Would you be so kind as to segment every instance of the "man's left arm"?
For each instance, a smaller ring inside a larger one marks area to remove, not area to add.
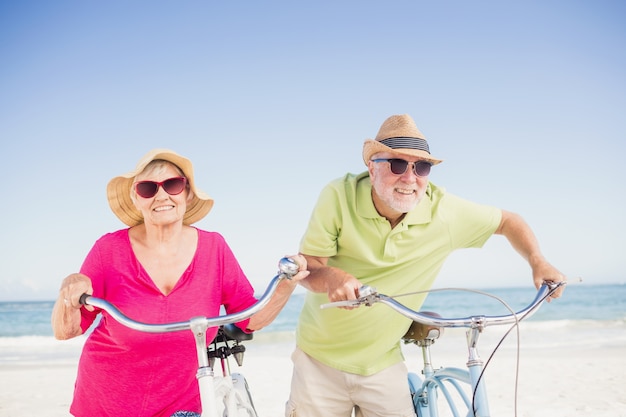
[[[532,270],[534,285],[538,288],[545,280],[550,281],[559,282],[565,280],[565,276],[548,262],[541,252],[537,238],[530,227],[520,215],[502,209],[502,218],[499,226],[494,233],[505,236],[512,246],[529,264]],[[561,286],[550,298],[559,298],[563,290]]]

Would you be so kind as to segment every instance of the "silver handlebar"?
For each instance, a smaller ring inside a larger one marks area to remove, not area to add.
[[[366,285],[359,289],[359,298],[354,300],[349,300],[323,304],[320,306],[322,309],[335,307],[349,307],[353,308],[363,305],[370,306],[378,302],[382,303],[392,308],[404,316],[413,320],[430,326],[443,327],[464,327],[468,328],[485,327],[488,325],[499,325],[512,324],[533,315],[537,308],[546,298],[560,287],[566,284],[563,282],[554,282],[546,281],[540,287],[533,301],[527,306],[521,310],[512,314],[491,316],[482,315],[457,318],[451,318],[435,317],[415,311],[405,306],[393,298],[383,294],[378,293],[375,288]]]
[[[200,325],[205,328],[216,327],[226,324],[239,322],[248,318],[261,310],[267,304],[277,288],[281,280],[286,279],[291,279],[294,275],[298,273],[299,268],[296,262],[288,258],[282,258],[279,262],[279,270],[277,274],[270,282],[263,295],[252,306],[239,312],[211,318],[205,317],[197,317],[193,318],[188,321],[171,323],[155,324],[150,324],[137,321],[130,318],[122,313],[112,304],[102,299],[94,297],[88,294],[83,294],[80,298],[80,304],[89,305],[100,308],[108,313],[117,321],[127,327],[139,331],[151,333],[159,333],[189,330],[194,326]]]

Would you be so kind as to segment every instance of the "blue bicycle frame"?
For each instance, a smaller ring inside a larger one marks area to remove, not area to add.
[[[459,397],[465,405],[465,409],[470,411],[465,415],[469,417],[482,416],[489,417],[489,408],[484,379],[482,380],[483,362],[478,356],[475,347],[470,349],[468,364],[468,370],[450,367],[434,370],[430,361],[430,353],[429,349],[434,339],[429,341],[422,341],[421,345],[424,357],[424,378],[414,373],[409,373],[408,381],[416,413],[420,417],[439,417],[437,404],[439,392],[443,395],[454,417],[461,417],[462,415],[455,404],[454,397]],[[468,343],[472,338],[470,333],[479,331],[471,328],[468,332]],[[469,397],[467,387],[471,386],[472,399]]]

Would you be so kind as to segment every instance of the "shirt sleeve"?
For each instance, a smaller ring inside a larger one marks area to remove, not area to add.
[[[253,305],[258,300],[254,295],[254,290],[231,249],[221,235],[214,233],[220,245],[222,271],[223,277],[221,282],[222,288],[222,298],[221,302],[227,314],[241,311]],[[235,324],[247,333],[251,332],[247,327],[250,319],[246,319]]]
[[[446,193],[442,199],[439,214],[447,225],[452,246],[456,248],[481,248],[497,229],[501,221],[502,211],[497,207],[475,203],[452,194]]]
[[[301,241],[300,248],[301,253],[312,256],[325,257],[331,257],[337,254],[338,246],[338,239],[341,232],[341,207],[345,206],[345,202],[340,197],[337,187],[332,183],[324,187],[320,194],[312,213],[306,230]]]

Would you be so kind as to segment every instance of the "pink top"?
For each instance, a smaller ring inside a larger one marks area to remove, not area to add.
[[[83,307],[81,328],[86,332],[99,313],[103,316],[86,341],[80,359],[71,413],[76,416],[169,416],[180,410],[201,412],[196,375],[198,365],[194,339],[190,331],[159,334],[145,333],[125,328],[100,309],[90,313]],[[80,272],[92,278],[94,296],[111,302],[130,318],[147,323],[161,323],[186,321],[195,316],[217,317],[222,304],[227,313],[241,311],[256,302],[253,289],[223,237],[217,233],[198,230],[198,247],[191,263],[169,295],[163,295],[140,264],[132,250],[127,228],[104,236],[95,243],[84,262]],[[216,336],[217,328],[207,330],[207,340],[211,341]],[[247,321],[237,324],[245,329]]]

